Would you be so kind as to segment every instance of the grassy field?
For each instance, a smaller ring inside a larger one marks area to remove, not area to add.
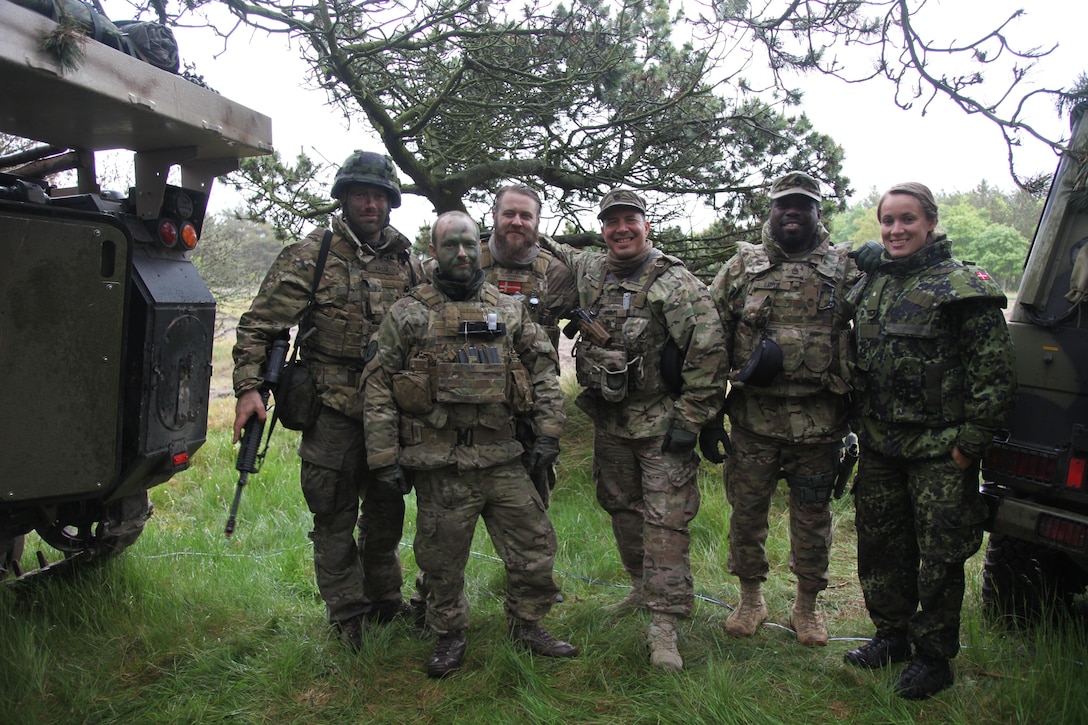
[[[536,658],[506,643],[501,605],[506,577],[481,525],[466,576],[473,611],[465,669],[444,681],[429,680],[423,668],[433,643],[402,622],[369,631],[358,655],[342,649],[325,625],[312,569],[308,514],[297,484],[297,433],[279,430],[264,469],[247,485],[234,538],[224,538],[223,527],[237,477],[228,431],[234,399],[220,396],[212,402],[209,440],[186,473],[152,491],[155,513],[141,539],[124,554],[100,566],[29,586],[0,588],[0,723],[511,723],[868,723],[1082,723],[1088,721],[1085,623],[1063,622],[1020,633],[989,622],[980,614],[978,594],[981,555],[973,558],[954,688],[925,703],[907,703],[889,693],[895,672],[863,672],[844,665],[841,655],[871,633],[856,577],[852,505],[848,497],[834,503],[836,530],[830,589],[821,598],[833,640],[826,648],[801,648],[786,627],[795,584],[787,570],[785,487],[774,502],[769,549],[773,570],[767,589],[772,619],[749,641],[732,640],[722,628],[739,591],[726,570],[728,508],[717,471],[706,464],[701,472],[702,508],[693,525],[693,562],[698,598],[693,617],[682,626],[680,649],[687,665],[680,675],[652,669],[645,645],[646,615],[611,616],[601,608],[623,597],[625,581],[607,519],[595,502],[589,475],[591,430],[573,405],[551,514],[560,538],[556,575],[566,597],[544,622],[551,631],[583,648],[578,659],[563,661]],[[407,583],[415,574],[411,545],[415,511],[411,497],[402,554]],[[36,541],[30,538],[24,563],[31,568]],[[215,363],[220,383],[228,366],[221,354]]]

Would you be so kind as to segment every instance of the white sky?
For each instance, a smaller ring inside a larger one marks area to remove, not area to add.
[[[833,137],[846,151],[845,171],[856,191],[855,200],[875,186],[878,190],[904,180],[922,181],[937,191],[968,190],[984,179],[1004,189],[1013,188],[1007,169],[1006,150],[998,128],[981,116],[970,116],[941,98],[923,118],[918,109],[903,112],[892,103],[892,84],[879,80],[851,87],[833,79],[806,77],[799,84],[807,91],[801,110],[809,115],[816,129]],[[211,86],[227,97],[272,117],[274,145],[283,157],[290,160],[300,151],[338,164],[355,148],[382,150],[373,133],[358,123],[349,128],[338,112],[324,105],[324,92],[304,89],[305,69],[296,48],[287,48],[281,38],[270,39],[248,30],[239,30],[219,59],[212,57],[221,47],[198,32],[178,31],[182,61],[193,62]],[[1024,6],[1028,11],[1007,33],[1017,47],[1060,45],[1053,55],[1041,60],[1029,78],[1036,86],[1067,87],[1088,67],[1084,36],[1088,23],[1088,2],[1077,0],[931,0],[920,22],[923,32],[944,34],[961,41],[974,40],[981,30],[995,27],[1016,9]],[[406,196],[403,207],[393,212],[393,224],[411,236],[420,225],[434,218],[429,202]],[[1053,172],[1057,159],[1037,142],[1027,141],[1017,156],[1020,174]],[[1059,121],[1050,102],[1038,102],[1025,119],[1050,135],[1059,136],[1068,129],[1068,121]],[[239,198],[220,183],[213,193],[212,210],[221,211],[239,204]]]

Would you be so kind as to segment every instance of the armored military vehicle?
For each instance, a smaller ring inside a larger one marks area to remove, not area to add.
[[[990,533],[984,567],[982,595],[985,608],[998,615],[1026,619],[1076,603],[1088,583],[1088,303],[1088,119],[1088,103],[1081,102],[1072,112],[1072,152],[1060,161],[1025,266],[1023,278],[1009,322],[1016,351],[1019,391],[1009,431],[1000,435],[983,463],[983,493],[991,508]]]
[[[0,132],[41,144],[0,158],[0,439],[0,573],[23,573],[18,561],[25,534],[34,531],[64,558],[38,552],[39,569],[115,554],[136,540],[151,513],[147,491],[185,469],[206,438],[215,301],[187,254],[199,240],[213,178],[237,168],[240,158],[271,152],[271,120],[180,77],[101,44],[87,41],[78,68],[68,71],[42,47],[42,39],[58,29],[54,21],[4,0],[0,2]],[[133,150],[135,184],[125,192],[102,191],[95,172],[95,152],[114,149]],[[61,170],[76,174],[73,188],[56,188],[44,179]]]

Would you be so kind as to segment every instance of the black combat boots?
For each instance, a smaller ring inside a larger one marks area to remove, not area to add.
[[[567,642],[559,640],[537,624],[530,625],[515,625],[511,627],[510,638],[514,644],[525,648],[540,656],[562,658],[573,657],[577,655],[578,651],[576,647]]]
[[[894,686],[893,691],[901,697],[908,700],[924,700],[951,686],[955,682],[949,660],[929,657],[921,654],[915,654],[907,668],[901,673]]]
[[[463,630],[439,635],[431,657],[427,664],[427,673],[430,678],[441,678],[447,676],[460,668],[463,660],[467,644],[465,632]]]
[[[881,668],[891,663],[907,661],[911,656],[911,647],[905,632],[896,630],[884,633],[878,632],[871,640],[857,649],[849,651],[844,655],[844,661],[855,666],[870,669],[876,669]]]

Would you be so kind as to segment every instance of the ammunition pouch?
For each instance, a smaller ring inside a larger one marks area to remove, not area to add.
[[[475,405],[506,402],[506,365],[502,363],[468,363],[438,362],[435,367],[435,400],[440,403],[465,403]]]
[[[830,501],[837,477],[837,471],[832,471],[824,474],[812,475],[786,475],[786,482],[795,493],[800,503],[821,503]]]

